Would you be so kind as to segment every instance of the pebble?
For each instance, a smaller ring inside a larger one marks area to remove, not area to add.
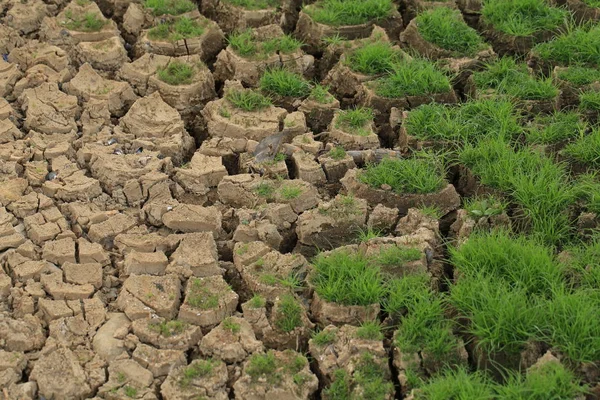
[[[56,179],[58,174],[56,172],[52,171],[46,175],[46,180],[49,181]]]
[[[112,138],[108,140],[107,144],[108,146],[118,143],[117,139],[116,138]]]

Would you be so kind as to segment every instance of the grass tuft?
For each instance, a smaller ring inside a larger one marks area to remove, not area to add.
[[[557,77],[562,80],[568,82],[577,87],[588,85],[594,82],[600,82],[600,70],[597,68],[592,68],[574,65],[567,68],[558,72]]]
[[[185,39],[189,39],[201,36],[205,30],[201,22],[186,17],[182,17],[173,22],[162,23],[152,28],[148,32],[148,38],[155,40],[164,40],[172,42]]]
[[[209,309],[213,309],[219,306],[219,295],[212,293],[206,288],[204,283],[199,279],[194,279],[187,283],[191,285],[191,289],[187,296],[186,300],[188,304],[192,307],[205,310]]]
[[[600,65],[600,26],[592,26],[588,25],[572,29],[548,42],[539,44],[533,50],[541,59],[565,65],[578,64],[585,64],[591,66],[596,66]]]
[[[322,24],[334,26],[351,25],[357,25],[385,18],[389,16],[393,9],[393,4],[391,0],[321,0],[313,4],[304,6],[303,11],[309,15],[315,21]]]
[[[250,57],[259,59],[267,57],[278,52],[285,54],[293,53],[301,48],[303,43],[300,41],[287,34],[280,37],[267,40],[259,43],[254,37],[251,30],[244,30],[246,31],[237,32],[228,36],[228,43],[237,54],[244,57]]]
[[[333,343],[336,339],[337,338],[335,330],[323,330],[313,335],[311,339],[314,344],[318,346],[324,346]]]
[[[359,136],[367,136],[373,133],[369,128],[373,122],[374,115],[372,109],[363,107],[359,107],[353,109],[343,110],[338,113],[335,127],[349,133]]]
[[[280,0],[223,0],[227,3],[239,7],[249,10],[261,10],[269,8],[273,8],[277,7],[281,4]]]
[[[224,319],[222,323],[224,328],[228,330],[232,333],[234,334],[239,333],[241,329],[241,325],[238,323],[234,322],[232,318],[228,317],[229,318]]]
[[[272,104],[269,98],[256,91],[248,89],[242,90],[229,90],[224,97],[236,107],[242,110],[251,112],[261,110],[270,107]]]
[[[154,323],[150,323],[148,326],[150,330],[157,332],[163,336],[168,337],[180,334],[184,331],[187,324],[184,322],[176,320],[170,321],[164,321],[159,324]]]
[[[211,359],[207,359],[205,360],[197,360],[193,361],[190,365],[183,370],[183,373],[179,381],[179,385],[185,388],[190,386],[191,382],[195,379],[209,376],[212,372],[214,368],[214,361]]]
[[[341,160],[345,158],[347,153],[346,152],[344,148],[340,146],[336,146],[330,150],[328,154],[332,159],[337,160]]]
[[[415,400],[436,400],[459,399],[490,399],[495,398],[492,384],[483,373],[470,373],[464,368],[446,369],[440,374],[433,377],[416,392]]]
[[[197,7],[192,1],[188,0],[144,0],[144,7],[152,9],[154,15],[156,16],[168,14],[169,15],[178,15],[189,12],[193,10],[197,9]]]
[[[569,144],[563,149],[563,154],[571,159],[583,164],[591,166],[600,166],[600,128],[594,128],[589,134],[582,136],[576,141]]]
[[[582,135],[585,129],[585,124],[581,122],[579,114],[575,112],[567,111],[562,111],[549,115],[539,115],[535,117],[531,128],[525,131],[527,142],[533,144],[553,144],[558,143],[579,137]]]
[[[286,294],[281,297],[278,306],[278,312],[275,318],[275,325],[282,331],[286,333],[291,332],[298,327],[302,326],[302,319],[303,307],[294,296],[290,294]]]
[[[366,340],[379,341],[383,340],[384,335],[383,334],[381,325],[377,322],[365,322],[356,330],[356,337],[362,339]]]
[[[195,74],[194,67],[184,62],[178,61],[173,61],[165,68],[159,68],[157,71],[159,79],[164,82],[170,85],[185,85],[191,83]]]
[[[391,71],[396,63],[402,60],[401,54],[398,50],[393,48],[391,44],[387,42],[371,42],[369,41],[350,53],[346,62],[353,71],[363,74],[370,75],[382,74]]]
[[[329,92],[329,87],[317,84],[312,87],[309,98],[321,104],[327,104],[331,102],[335,99]]]
[[[66,12],[65,16],[67,20],[64,25],[67,29],[75,31],[86,32],[95,32],[99,31],[107,24],[106,20],[96,13],[92,12],[88,12],[78,18],[74,18],[71,12]]]
[[[600,111],[600,91],[587,91],[580,94],[579,99],[580,102],[579,109],[585,111]]]
[[[304,97],[309,95],[311,91],[311,86],[309,82],[305,80],[302,76],[286,70],[279,68],[277,69],[271,69],[265,72],[261,77],[259,85],[262,90],[268,93],[284,97]]]
[[[380,96],[388,98],[398,98],[408,96],[415,96],[431,94],[444,93],[451,91],[451,86],[448,77],[431,62],[421,59],[415,59],[396,64],[389,75],[375,81],[375,92]]]
[[[539,32],[557,29],[563,25],[568,15],[566,10],[549,6],[544,0],[485,0],[483,3],[482,16],[485,21],[493,25],[495,29],[510,35],[519,36],[528,36]]]

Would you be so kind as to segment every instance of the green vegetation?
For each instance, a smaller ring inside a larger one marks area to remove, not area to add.
[[[259,86],[264,92],[284,97],[304,97],[309,95],[311,91],[311,86],[309,82],[305,80],[302,76],[284,69],[279,68],[277,69],[270,69],[263,74],[260,80]]]
[[[372,259],[381,266],[401,266],[406,263],[420,259],[422,255],[421,251],[415,248],[409,247],[402,247],[395,245],[380,247],[379,253]]]
[[[336,99],[329,93],[329,87],[320,85],[321,84],[317,84],[313,86],[309,95],[309,99],[311,99],[321,104],[328,104]]]
[[[245,372],[251,377],[255,380],[264,375],[268,379],[275,379],[276,375],[274,373],[278,367],[278,363],[274,353],[270,350],[268,353],[264,354],[255,353],[250,357],[248,365]]]
[[[67,29],[75,31],[86,32],[96,32],[101,30],[107,22],[102,16],[97,13],[92,12],[88,12],[83,15],[84,16],[74,17],[71,11],[69,10],[65,12],[66,21],[64,21],[64,25]]]
[[[186,17],[182,17],[173,22],[162,23],[152,28],[148,32],[148,37],[153,40],[164,40],[172,42],[185,39],[189,39],[201,36],[205,30],[203,24],[197,20]]]
[[[600,70],[597,68],[592,68],[580,66],[570,66],[565,69],[558,72],[557,77],[562,80],[566,81],[577,87],[578,87],[590,84],[594,82],[600,82]]]
[[[236,107],[244,111],[257,111],[271,106],[272,104],[269,98],[256,91],[248,89],[242,90],[229,90],[225,95],[225,99],[232,103]]]
[[[178,320],[173,320],[169,321],[164,321],[158,324],[150,322],[148,326],[150,330],[157,332],[163,336],[168,337],[180,334],[184,331],[187,325],[186,323]]]
[[[188,284],[192,286],[186,298],[186,302],[192,307],[202,309],[204,310],[211,309],[218,307],[219,303],[219,296],[216,294],[210,292],[201,279],[192,279]]]
[[[476,219],[498,215],[505,211],[508,204],[504,201],[491,196],[484,198],[473,198],[465,199],[464,209],[468,212],[469,216]]]
[[[249,10],[261,10],[269,8],[274,8],[280,5],[280,0],[225,0],[226,3]]]
[[[279,37],[259,42],[255,39],[251,30],[247,30],[230,34],[227,40],[229,44],[236,53],[244,57],[261,58],[265,58],[277,52],[285,54],[293,53],[301,48],[303,43],[300,41],[287,34]]]
[[[521,131],[518,121],[514,103],[505,99],[492,99],[472,100],[455,107],[434,103],[422,105],[410,111],[404,125],[410,135],[422,140],[441,140],[450,142],[467,143],[475,143],[479,140],[491,135],[508,139],[513,138]]]
[[[392,383],[386,377],[386,368],[381,365],[381,361],[376,360],[371,354],[364,352],[357,363],[352,375],[342,369],[335,370],[332,384],[323,391],[323,399],[328,400],[340,400],[357,399],[361,398],[373,400],[384,400],[394,393],[394,388]]]
[[[286,200],[292,200],[298,198],[303,192],[302,188],[297,186],[288,184],[284,184],[280,189],[280,193],[282,198]]]
[[[380,163],[367,165],[365,169],[361,171],[358,177],[360,181],[374,188],[380,189],[382,185],[386,185],[390,186],[392,191],[399,194],[406,193],[411,193],[424,194],[436,192],[442,189],[445,185],[444,170],[439,161],[428,155],[423,157],[416,156],[411,158],[402,159],[390,158],[383,159]]]
[[[271,183],[267,181],[263,181],[258,184],[258,185],[254,187],[254,192],[259,196],[265,198],[271,198],[275,192],[275,188]]]
[[[261,296],[257,294],[255,294],[249,301],[249,303],[250,307],[255,308],[262,308],[266,306],[266,299]]]
[[[495,29],[510,35],[519,36],[529,36],[539,32],[557,29],[563,25],[568,15],[566,10],[549,6],[544,0],[485,0],[483,3],[482,16],[485,21],[493,25]]]
[[[589,134],[582,136],[576,141],[569,144],[564,148],[563,153],[565,155],[571,159],[586,165],[593,166],[600,166],[600,128],[594,128]]]
[[[377,322],[365,322],[357,329],[356,333],[356,337],[361,339],[378,341],[383,340],[383,336],[382,329],[381,325]]]
[[[334,251],[327,255],[319,254],[313,261],[314,270],[310,278],[319,296],[327,301],[338,303],[344,305],[359,305],[366,306],[371,304],[378,303],[384,293],[380,269],[370,263],[368,259],[360,254],[351,254],[345,251]]]
[[[170,62],[166,68],[160,68],[157,70],[158,78],[162,81],[170,85],[185,85],[191,83],[195,74],[194,67],[184,62],[180,61],[174,61]]]
[[[492,385],[486,376],[480,373],[469,374],[465,367],[456,369],[446,369],[442,374],[435,376],[424,385],[420,389],[416,394],[415,400],[436,400],[459,399],[478,399],[482,400],[487,399],[493,399],[494,395]]]
[[[378,41],[374,42],[368,41],[361,46],[350,53],[347,58],[346,62],[353,71],[368,75],[373,75],[386,73],[393,70],[394,64],[402,60],[402,53],[398,50],[392,47],[391,43]]]
[[[373,110],[369,108],[359,107],[357,108],[340,111],[337,116],[335,127],[349,133],[359,136],[367,136],[373,133],[372,129],[369,129],[373,121],[374,116],[373,114]]]
[[[312,336],[312,341],[315,345],[320,346],[324,346],[332,343],[336,340],[337,336],[335,330],[325,330],[317,333]]]
[[[586,111],[600,111],[600,91],[587,91],[580,94],[579,98],[580,104],[579,109]]]
[[[389,16],[393,9],[393,4],[391,0],[321,0],[311,5],[304,6],[303,11],[312,17],[315,22],[333,26],[352,25],[357,25],[385,18]]]
[[[286,294],[281,297],[278,306],[278,311],[275,320],[275,326],[282,331],[287,333],[291,332],[298,327],[302,327],[302,319],[303,307],[294,296],[290,294]]]
[[[585,124],[581,122],[579,114],[575,112],[565,111],[557,112],[551,115],[539,115],[535,117],[531,128],[525,131],[527,142],[533,144],[555,144],[582,136],[585,129]]]
[[[575,64],[585,64],[591,66],[596,66],[600,65],[600,26],[587,25],[570,30],[548,42],[539,44],[533,50],[541,59],[566,65]]]
[[[504,57],[493,63],[487,65],[485,71],[476,72],[473,76],[478,90],[483,90],[492,89],[501,94],[524,100],[547,100],[555,98],[559,93],[558,89],[554,87],[551,78],[538,80],[529,74],[526,64],[517,64],[515,60],[509,57]]]
[[[132,398],[136,398],[138,393],[138,390],[131,386],[127,385],[123,388],[125,396]]]
[[[197,7],[192,1],[188,0],[144,0],[144,7],[152,9],[154,15],[156,16],[168,14],[169,15],[178,15],[189,12],[193,10],[197,9]]]
[[[188,387],[194,379],[205,377],[210,375],[213,371],[215,362],[211,359],[204,360],[197,360],[193,361],[190,365],[184,368],[182,375],[179,380],[179,385],[184,388]]]
[[[341,160],[345,158],[347,153],[346,152],[344,148],[340,146],[336,146],[329,151],[329,157],[330,157],[335,160]]]
[[[361,243],[365,243],[372,239],[382,236],[382,232],[378,230],[371,228],[367,228],[369,229],[358,229],[358,241]]]
[[[224,328],[228,330],[232,333],[235,334],[240,332],[241,328],[240,324],[235,322],[231,317],[227,317],[229,318],[224,319],[222,323],[223,327]]]
[[[458,56],[473,56],[479,51],[486,47],[485,43],[475,30],[467,25],[462,18],[460,11],[444,7],[438,7],[425,11],[416,17],[416,21],[419,33],[427,41],[443,49],[451,51]]]
[[[407,60],[401,63],[395,65],[390,74],[375,81],[374,86],[375,92],[380,96],[388,98],[398,98],[408,96],[414,96],[443,93],[451,91],[451,86],[448,77],[431,62],[423,59],[414,58],[410,61]]]
[[[278,384],[282,378],[282,373],[288,373],[294,376],[294,381],[297,382],[304,380],[302,377],[296,377],[295,375],[304,369],[309,362],[305,357],[290,350],[285,350],[282,355],[278,358],[272,350],[264,354],[256,353],[251,356],[247,365],[244,370],[255,382],[259,379],[265,379],[270,385]]]

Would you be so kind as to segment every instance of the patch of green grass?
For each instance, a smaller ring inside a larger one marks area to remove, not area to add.
[[[311,99],[321,104],[327,104],[331,102],[335,99],[329,92],[329,86],[324,86],[320,84],[315,84],[311,90],[309,95],[309,99]]]
[[[528,36],[543,31],[552,30],[560,27],[564,24],[569,12],[563,9],[551,7],[543,0],[485,0],[483,3],[482,16],[485,21],[493,25],[495,29],[510,35],[519,36]]]
[[[277,7],[281,4],[280,0],[225,0],[226,3],[239,7],[249,10],[261,10],[269,8],[273,8]]]
[[[372,239],[376,238],[381,237],[383,236],[382,232],[376,229],[371,228],[365,229],[360,229],[359,227],[358,232],[358,241],[361,243],[365,243]]]
[[[464,208],[468,213],[471,218],[478,219],[484,217],[489,217],[502,214],[505,210],[507,206],[506,202],[493,196],[489,196],[485,197],[477,197],[465,199]]]
[[[241,325],[240,324],[235,322],[231,317],[227,317],[229,318],[224,319],[222,323],[224,328],[228,330],[232,333],[234,334],[239,333],[241,329]]]
[[[372,42],[370,41],[365,43],[360,47],[351,52],[348,56],[346,62],[353,71],[363,74],[372,75],[387,73],[393,69],[394,64],[402,60],[401,54],[398,50],[393,48],[391,44],[387,42],[378,41]]]
[[[448,77],[431,62],[423,59],[414,58],[413,60],[396,64],[390,74],[382,78],[377,79],[374,83],[375,92],[380,96],[388,98],[398,98],[408,96],[414,96],[443,93],[451,91],[451,86]]]
[[[594,82],[600,82],[600,70],[597,68],[592,68],[580,66],[574,66],[570,66],[567,68],[558,72],[557,77],[562,80],[566,81],[577,87],[578,87],[590,84]]]
[[[332,159],[337,160],[341,160],[345,158],[347,153],[346,152],[344,148],[340,146],[336,146],[330,150],[328,154]]]
[[[197,9],[197,7],[192,1],[188,0],[144,0],[144,7],[152,9],[154,15],[156,16],[168,14],[169,15],[178,15],[189,12],[193,10]]]
[[[336,339],[337,338],[336,331],[332,330],[325,330],[317,333],[312,336],[312,341],[315,345],[320,346],[324,346],[333,343]]]
[[[586,289],[596,289],[600,287],[600,236],[596,232],[589,243],[577,246],[573,246],[566,248],[569,256],[564,262],[567,266],[570,288],[575,289],[583,288]],[[600,186],[594,175],[587,175],[584,179],[594,179],[593,185]],[[599,191],[598,187],[594,190]]]
[[[251,30],[245,30],[243,31],[234,33],[228,36],[228,42],[234,51],[241,56],[257,58],[264,58],[277,52],[285,54],[289,54],[298,50],[302,47],[303,43],[300,41],[287,34],[280,37],[275,38],[260,42],[255,39]]]
[[[446,7],[437,7],[430,10],[424,11],[415,18],[419,32],[425,40],[443,49],[451,51],[458,56],[472,56],[486,46],[482,39],[474,29],[468,26],[462,18],[460,11],[451,9]]]
[[[379,267],[372,265],[367,258],[358,253],[352,254],[345,251],[335,251],[327,255],[319,254],[313,261],[314,270],[310,278],[319,296],[327,301],[338,303],[344,305],[360,305],[365,306],[379,302],[384,292],[381,273]]]
[[[197,20],[194,20],[187,17],[182,17],[173,22],[162,23],[152,28],[148,32],[148,37],[153,40],[164,40],[172,42],[185,39],[189,39],[201,36],[204,33],[205,29],[202,23]]]
[[[528,370],[526,374],[516,373],[511,373],[504,384],[496,386],[497,395],[495,398],[499,400],[526,399],[531,400],[562,399],[574,399],[586,393],[586,388],[580,385],[577,378],[574,373],[558,362],[549,362]]]
[[[192,307],[205,310],[209,309],[213,309],[219,306],[219,296],[210,292],[203,282],[199,279],[193,279],[187,284],[191,284],[191,289],[187,296],[186,300],[188,304]]]
[[[255,186],[254,188],[254,192],[259,196],[265,198],[271,198],[273,195],[275,191],[275,187],[269,182],[262,182]]]
[[[585,111],[600,111],[600,91],[587,91],[580,94],[579,99],[580,102],[579,109]]]
[[[211,375],[215,366],[213,359],[208,359],[204,360],[195,360],[188,366],[184,369],[182,375],[179,380],[179,385],[184,388],[189,387],[189,386],[193,380]]]
[[[264,354],[256,353],[251,356],[245,371],[252,379],[256,381],[261,377],[266,377],[269,381],[277,380],[279,376],[275,372],[278,367],[278,363],[274,353],[270,351]]]
[[[582,0],[585,4],[591,7],[600,8],[600,0]]]
[[[565,65],[578,64],[586,64],[592,66],[596,66],[600,64],[600,26],[585,25],[572,29],[548,42],[536,45],[533,51],[542,59]]]
[[[164,321],[159,324],[151,323],[150,322],[148,326],[150,330],[157,332],[163,336],[168,337],[180,334],[184,331],[187,325],[185,322],[177,320],[172,320],[170,321]]]
[[[422,252],[415,248],[407,247],[402,247],[395,245],[391,246],[388,246],[381,248],[378,254],[374,257],[374,261],[383,266],[401,266],[408,262],[418,260],[422,257]]]
[[[309,15],[316,22],[331,26],[354,25],[364,24],[368,22],[385,18],[389,16],[393,9],[393,4],[391,0],[319,0],[318,2],[304,6],[303,11]]]
[[[67,29],[75,31],[86,32],[96,32],[101,30],[107,22],[102,16],[97,13],[93,12],[88,12],[78,18],[74,18],[72,14],[67,12],[65,15],[68,18],[64,25]]]
[[[399,194],[408,193],[414,193],[423,194],[437,192],[445,186],[444,169],[431,157],[413,157],[405,159],[397,159],[389,158],[383,159],[379,164],[370,164],[360,173],[358,177],[360,181],[374,188],[380,189],[382,185],[389,185],[392,191]]]
[[[283,199],[290,200],[292,200],[298,198],[303,192],[302,188],[297,186],[291,185],[283,185],[280,189],[280,193]]]
[[[253,308],[262,308],[266,306],[266,299],[263,297],[257,294],[255,294],[249,301],[249,305]]]
[[[352,377],[354,382],[358,388],[356,395],[360,393],[360,397],[365,399],[382,400],[390,398],[394,392],[394,387],[391,381],[385,379],[386,373],[386,368],[382,364],[386,361],[377,360],[371,353],[365,352],[361,354]]]
[[[466,368],[460,368],[456,369],[445,369],[442,373],[431,378],[428,382],[421,386],[419,391],[415,393],[415,400],[432,400],[465,399],[482,400],[495,398],[493,389],[493,385],[483,373],[469,373]]]
[[[486,65],[486,69],[472,74],[478,90],[482,90],[493,89],[496,93],[505,95],[524,100],[547,100],[555,98],[559,94],[559,90],[554,86],[551,78],[541,79],[537,79],[529,74],[526,64],[518,63],[513,59],[509,57],[504,57],[495,62]]]
[[[589,134],[582,136],[577,140],[567,145],[563,150],[563,154],[573,160],[591,166],[596,166],[600,165],[600,128],[594,128]]]
[[[131,386],[127,385],[128,386],[124,386],[124,394],[128,397],[132,398],[136,398],[138,393],[138,390],[135,388]]]
[[[170,85],[185,85],[191,83],[195,74],[194,67],[184,62],[178,61],[173,61],[165,68],[160,68],[157,70],[158,78],[162,81]]]
[[[441,209],[439,207],[435,206],[425,206],[423,205],[417,208],[424,216],[431,218],[435,220],[438,220],[444,216]]]
[[[535,144],[552,144],[576,138],[582,135],[585,129],[585,124],[582,122],[578,113],[570,111],[555,112],[551,115],[539,115],[535,117],[531,128],[526,130],[525,133],[528,143]]]
[[[275,318],[275,325],[282,331],[286,333],[291,332],[298,327],[302,326],[302,319],[303,307],[293,295],[287,294],[281,297],[278,306],[278,312]]]
[[[586,173],[578,176],[574,185],[574,189],[579,200],[583,201],[585,209],[594,213],[600,214],[600,179],[596,173]]]
[[[284,69],[279,68],[267,70],[262,76],[259,83],[260,89],[267,93],[285,97],[304,97],[309,95],[311,91],[311,86],[309,82],[305,80],[302,76]]]
[[[401,278],[388,281],[386,285],[386,296],[382,304],[384,311],[392,317],[398,317],[406,313],[410,307],[414,307],[413,304],[418,301],[427,301],[430,297],[431,292],[430,285],[430,279],[428,275],[424,274],[410,274]]]
[[[365,322],[356,330],[356,337],[361,339],[377,341],[383,340],[383,336],[382,329],[381,325],[377,322]]]
[[[373,133],[368,129],[373,122],[374,115],[372,109],[363,107],[358,107],[352,109],[340,111],[337,116],[335,127],[349,133],[359,136],[367,136]]]
[[[270,107],[272,104],[271,100],[267,97],[256,91],[248,89],[243,90],[228,90],[224,97],[236,107],[242,110],[251,112],[261,110]]]
[[[351,399],[351,381],[350,377],[346,371],[342,369],[339,369],[334,372],[333,377],[333,381],[328,388],[323,389],[323,398],[326,400],[346,400]]]

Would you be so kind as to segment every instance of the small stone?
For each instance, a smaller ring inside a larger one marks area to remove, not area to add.
[[[53,171],[51,171],[46,175],[46,179],[47,181],[51,181],[57,178],[57,173]]]
[[[383,190],[389,191],[393,188],[388,184],[383,184],[379,187]]]

